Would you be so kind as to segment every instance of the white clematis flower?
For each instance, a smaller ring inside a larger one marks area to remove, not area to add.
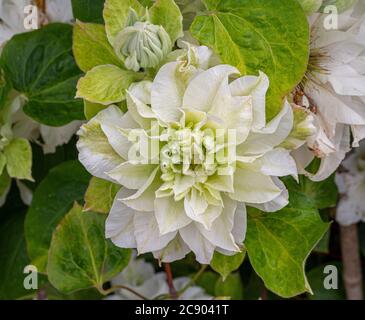
[[[339,224],[346,226],[357,223],[361,221],[365,222],[365,201],[364,197],[365,191],[365,143],[363,142],[356,152],[349,156],[342,164],[344,170],[341,172],[336,174],[336,182],[341,196],[337,211],[336,219]]]
[[[311,54],[309,68],[303,88],[305,96],[303,102],[313,113],[317,130],[317,134],[308,140],[307,146],[297,152],[296,157],[300,167],[305,168],[306,164],[315,156],[323,159],[318,173],[311,175],[307,173],[312,180],[319,181],[328,178],[338,167],[351,147],[350,142],[351,137],[349,130],[351,129],[354,138],[353,147],[357,147],[359,143],[365,136],[365,10],[365,3],[361,0],[355,7],[339,15],[339,30],[326,30],[324,26],[325,15],[316,15],[312,17]],[[301,173],[305,173],[304,169]]]
[[[240,77],[237,69],[228,65],[218,65],[207,70],[192,68],[184,61],[169,62],[161,68],[150,87],[150,93],[142,95],[140,85],[134,85],[127,93],[128,112],[124,114],[117,107],[112,106],[102,111],[88,123],[82,126],[79,132],[79,159],[91,174],[124,186],[117,195],[106,223],[106,236],[118,246],[126,248],[137,248],[139,254],[150,252],[164,263],[181,259],[192,250],[200,263],[209,264],[215,250],[230,255],[239,251],[245,237],[246,223],[246,205],[254,206],[267,211],[279,210],[288,203],[288,195],[285,187],[277,177],[297,174],[296,164],[289,151],[279,147],[293,130],[293,110],[287,102],[280,113],[267,124],[265,116],[265,96],[270,83],[266,75]],[[230,80],[235,75],[236,80]],[[157,145],[157,151],[152,147]]]
[[[151,300],[161,296],[169,295],[169,288],[168,286],[165,272],[160,272],[156,273],[152,264],[145,261],[146,260],[132,258],[127,267],[117,276],[111,281],[112,286],[124,285],[132,289],[143,296]],[[210,300],[213,298],[205,293],[202,288],[195,286],[191,286],[179,296],[178,300]],[[114,294],[107,297],[106,300],[135,300],[140,298],[125,289],[121,289]],[[178,292],[186,286],[190,282],[190,278],[185,277],[174,278],[173,283],[175,288]]]
[[[4,42],[10,39],[14,35],[28,31],[24,26],[24,20],[26,15],[24,12],[24,8],[28,5],[35,5],[35,1],[31,0],[0,0],[0,48]],[[63,22],[68,23],[73,20],[73,15],[72,11],[71,0],[45,0],[46,7],[45,17],[41,17],[48,22]],[[42,19],[38,20],[40,24]]]

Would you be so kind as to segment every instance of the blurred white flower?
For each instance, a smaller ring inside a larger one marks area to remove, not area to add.
[[[79,159],[92,175],[124,186],[117,195],[106,223],[106,237],[111,239],[118,246],[126,248],[137,248],[139,253],[153,252],[154,256],[164,262],[179,260],[192,250],[200,263],[209,264],[215,250],[230,255],[239,252],[245,237],[246,223],[246,213],[245,204],[267,211],[277,211],[288,204],[288,194],[286,188],[277,177],[297,174],[296,166],[289,150],[279,147],[293,130],[293,109],[286,102],[279,114],[267,124],[265,98],[269,85],[269,80],[266,75],[240,77],[237,69],[228,65],[219,65],[209,68],[210,55],[207,47],[194,47],[176,61],[168,63],[161,68],[152,83],[146,82],[132,85],[127,94],[128,113],[123,114],[115,105],[105,109],[80,129],[78,145]],[[150,146],[156,141],[159,148],[155,154],[141,148],[141,139]],[[137,153],[148,163],[141,163],[130,156]],[[222,131],[223,141],[219,142],[215,133]],[[130,133],[137,134],[140,139],[132,141]],[[229,140],[230,133],[235,135],[236,140]]]
[[[346,226],[357,223],[361,221],[365,222],[365,140],[356,151],[352,154],[342,163],[343,169],[341,172],[336,174],[336,182],[341,196],[337,210],[336,221],[342,225]]]
[[[161,296],[169,295],[169,289],[165,272],[160,272],[156,273],[152,264],[145,261],[146,260],[132,258],[127,267],[117,276],[111,281],[112,286],[122,285],[132,289],[143,296],[151,300]],[[213,298],[205,293],[203,288],[195,286],[190,286],[177,298],[180,300],[210,300]],[[120,289],[113,294],[107,297],[108,300],[137,300],[140,298],[131,292],[124,289]],[[188,285],[191,279],[187,277],[174,278],[173,283],[177,293]]]
[[[53,127],[44,125],[37,122],[28,117],[20,108],[17,113],[13,117],[13,132],[15,136],[25,138],[42,146],[44,154],[47,154],[56,152],[56,148],[65,144],[67,144],[80,127],[83,122],[75,120],[71,122],[66,125],[59,127]]]
[[[0,0],[0,48],[5,41],[10,39],[13,35],[29,31],[24,28],[24,19],[26,15],[24,12],[24,8],[30,4],[34,5],[36,1],[30,0]],[[73,15],[72,11],[71,0],[45,0],[46,7],[45,19],[49,22],[63,22],[67,23],[73,21]]]
[[[350,129],[353,135],[353,147],[357,147],[359,143],[365,136],[365,2],[360,0],[356,6],[339,15],[339,30],[326,30],[324,26],[325,15],[312,15],[311,20],[311,53],[308,71],[303,85],[304,97],[303,105],[307,106],[313,113],[317,130],[317,134],[308,140],[307,145],[294,153],[301,169],[301,173],[305,173],[304,167],[316,156],[322,159],[319,171],[313,175],[308,174],[312,180],[319,181],[328,178],[338,167],[351,147],[350,140]]]

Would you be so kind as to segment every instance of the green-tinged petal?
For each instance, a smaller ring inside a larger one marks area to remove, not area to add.
[[[175,196],[175,198],[181,198],[181,196],[186,194],[193,186],[195,183],[195,178],[192,176],[188,176],[180,175],[180,174],[175,176],[174,184],[173,189]]]
[[[152,174],[156,175],[157,170],[156,169],[156,165],[142,164],[133,164],[129,162],[124,162],[117,167],[112,170],[107,172],[107,175],[122,185],[129,189],[138,189],[142,187],[150,178]]]
[[[222,212],[223,208],[222,206],[215,206],[209,205],[204,196],[197,191],[196,189],[192,189],[191,193],[185,197],[184,204],[185,211],[188,216],[193,220],[203,225],[205,229],[210,229],[213,223],[219,216]]]
[[[202,111],[208,112],[212,107],[212,105],[222,83],[229,75],[239,74],[239,71],[235,68],[231,66],[227,65],[219,65],[209,69],[201,73],[192,80],[189,84],[185,92],[183,99],[183,108],[190,109],[196,109]]]
[[[152,109],[161,120],[165,122],[178,122],[182,115],[179,110],[182,106],[182,99],[186,86],[183,80],[179,75],[178,71],[179,63],[177,62],[172,62],[166,64],[160,69],[153,82],[151,90],[151,101]]]
[[[157,221],[153,212],[136,212],[134,219],[134,223],[135,235],[137,243],[137,249],[139,254],[141,254],[149,252],[158,251],[166,247],[171,240],[175,238],[177,232],[172,232],[164,235],[160,235],[159,227]]]
[[[272,179],[272,178],[263,174],[246,169],[241,168],[237,168],[234,175],[234,193],[229,194],[232,199],[243,202],[256,203],[261,204],[270,201],[274,199],[281,194],[280,188],[276,186]]]
[[[10,177],[20,179],[25,179],[33,181],[31,174],[32,162],[32,150],[29,141],[25,139],[20,138],[16,138],[11,140],[9,144],[4,148],[4,155],[6,159],[7,167],[7,171]]]
[[[191,223],[191,219],[186,215],[184,208],[184,201],[175,201],[173,197],[165,197],[156,199],[154,204],[156,220],[157,220],[161,236],[173,232],[182,228]]]
[[[227,192],[230,193],[234,191],[233,182],[233,176],[231,175],[220,175],[217,173],[208,178],[208,179],[205,183],[205,185],[215,190],[223,192]]]
[[[100,66],[97,66],[87,72],[85,76],[78,81],[76,97],[85,99],[91,102],[98,103],[105,105],[111,105],[109,104],[120,102],[125,99],[125,93],[129,86],[134,82],[140,79],[141,76],[131,71],[123,70],[116,66],[112,65],[104,65]]]

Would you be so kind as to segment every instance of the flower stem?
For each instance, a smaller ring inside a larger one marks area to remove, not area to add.
[[[101,288],[97,288],[100,293],[104,295],[108,295],[115,292],[116,291],[122,289],[130,292],[136,296],[143,300],[147,300],[149,299],[131,288],[128,287],[123,285],[115,285],[117,286],[113,286],[110,288],[105,290]]]
[[[170,295],[173,300],[176,300],[178,297],[178,295],[173,283],[173,277],[171,269],[171,265],[169,263],[165,263],[164,266],[167,277],[167,282],[169,289]]]
[[[340,226],[341,245],[343,268],[343,277],[347,298],[349,300],[363,300],[362,275],[360,255],[358,233],[357,225],[354,224],[349,226]]]

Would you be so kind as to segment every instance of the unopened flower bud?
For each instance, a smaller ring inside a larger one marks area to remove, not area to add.
[[[158,66],[166,57],[172,48],[171,40],[169,35],[162,26],[155,25],[148,21],[140,21],[134,10],[131,11],[127,19],[126,28],[119,32],[115,40],[114,49],[116,53],[124,62],[127,69],[137,72],[142,68],[153,68]],[[148,15],[147,14],[147,18],[141,20],[148,19]]]

